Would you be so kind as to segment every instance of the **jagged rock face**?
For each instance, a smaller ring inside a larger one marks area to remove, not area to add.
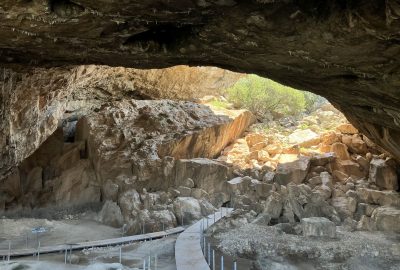
[[[225,114],[217,114],[207,106],[189,102],[175,102],[164,100],[149,101],[143,100],[117,102],[110,106],[104,108],[98,113],[93,113],[81,119],[77,125],[77,140],[87,140],[89,156],[93,161],[97,177],[101,183],[112,181],[121,186],[122,190],[133,188],[140,189],[144,187],[156,190],[174,185],[176,174],[174,168],[174,159],[199,157],[212,158],[217,156],[225,146],[240,136],[253,121],[253,116],[248,111],[239,111],[231,112],[232,116]]]
[[[174,159],[199,157],[212,158],[220,153],[223,148],[242,134],[255,118],[247,111],[213,111],[209,106],[185,101],[157,100],[125,100],[111,102],[100,109],[81,118],[77,123],[71,137],[65,140],[65,129],[59,128],[29,157],[22,162],[0,185],[0,211],[14,209],[18,207],[76,206],[108,200],[121,202],[124,194],[137,190],[159,191],[180,185],[178,181],[192,178],[196,181],[191,187],[200,200],[206,192],[224,192],[224,183],[231,175],[230,169],[219,162],[206,159],[192,160],[183,160],[176,163]],[[206,179],[200,179],[199,171],[194,170],[196,164],[204,166],[204,172],[209,174]],[[214,199],[217,205],[224,203],[228,198],[221,200]],[[130,216],[121,203],[124,217]],[[189,187],[188,197],[193,192]],[[105,208],[106,213],[112,210]]]
[[[122,1],[112,0],[92,1],[84,0],[20,1],[4,0],[0,5],[0,25],[0,61],[4,64],[23,66],[32,65],[60,65],[90,63],[147,68],[162,67],[180,64],[205,65],[214,65],[234,70],[262,75],[300,89],[306,89],[326,97],[342,111],[357,128],[400,159],[399,94],[399,48],[400,10],[398,0],[362,0],[354,2],[342,1],[202,1],[183,0],[167,1]]]
[[[216,94],[220,90],[230,86],[243,75],[216,68],[191,68],[184,66],[180,66],[162,70],[144,70],[121,68],[113,68],[105,66],[79,66],[77,67],[53,68],[49,69],[37,68],[29,71],[15,72],[5,69],[0,72],[1,103],[0,108],[0,176],[8,174],[9,170],[34,152],[60,125],[64,125],[66,137],[70,136],[78,119],[83,116],[95,110],[99,110],[103,104],[116,100],[136,98],[143,99],[164,98],[190,100],[211,94]]]

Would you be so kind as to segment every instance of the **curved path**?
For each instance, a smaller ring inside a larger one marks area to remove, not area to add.
[[[72,249],[73,250],[80,250],[88,248],[97,247],[111,246],[152,239],[156,239],[164,237],[169,235],[178,234],[184,231],[184,227],[177,227],[167,230],[163,231],[131,236],[116,238],[100,240],[83,242],[82,243],[66,244],[51,246],[46,246],[40,247],[40,254],[49,253],[53,253]],[[30,248],[26,249],[11,250],[10,257],[15,257],[30,256],[37,253],[37,248]],[[10,255],[8,250],[0,250],[0,257],[6,256]]]
[[[175,258],[176,262],[177,270],[209,270],[210,268],[203,254],[201,246],[200,241],[202,234],[201,230],[203,225],[201,224],[207,224],[204,220],[208,219],[208,225],[211,226],[214,222],[214,214],[212,214],[207,217],[197,222],[188,228],[178,236],[175,246]],[[215,222],[220,219],[233,209],[229,208],[222,208],[222,212],[220,211],[215,213]]]

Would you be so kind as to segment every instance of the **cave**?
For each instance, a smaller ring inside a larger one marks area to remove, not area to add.
[[[97,240],[95,232],[114,239],[123,236],[175,230],[175,240],[166,244],[179,250],[178,243],[191,223],[195,224],[210,214],[226,215],[204,232],[218,254],[227,258],[226,265],[230,269],[234,266],[228,254],[237,256],[239,266],[245,269],[279,269],[286,266],[311,269],[340,269],[335,267],[369,266],[373,269],[397,269],[399,264],[400,202],[399,188],[400,154],[400,68],[400,2],[396,0],[331,0],[327,1],[279,0],[213,0],[131,1],[45,0],[17,1],[3,0],[0,7],[0,81],[0,216],[0,256],[16,258],[8,249],[8,236],[20,250],[24,244],[39,255],[39,241],[29,241],[31,227],[44,228],[54,234],[62,220],[74,220],[63,224],[72,231],[70,243]],[[267,120],[278,125],[266,128],[259,124],[267,121],[251,109],[238,107],[218,91],[230,88],[250,76],[259,76],[303,93],[307,91],[324,98],[327,102],[292,123],[275,110]],[[73,255],[65,251],[65,257],[83,267],[97,254]],[[276,236],[282,237],[283,248],[270,253],[265,243],[270,241],[277,247]],[[95,228],[84,234],[73,226],[73,222]],[[351,255],[345,256],[338,246],[351,238],[351,246],[343,246]],[[339,123],[334,127],[319,129],[329,121]],[[176,269],[184,269],[184,263],[176,257]],[[240,243],[248,243],[248,248],[234,248]],[[298,134],[310,137],[306,140],[296,140]],[[325,249],[333,250],[331,254],[320,253]],[[203,259],[208,257],[202,243]],[[363,242],[371,243],[370,247],[361,247]],[[284,138],[278,143],[271,136]],[[298,250],[289,244],[295,240]],[[24,224],[24,217],[34,220]],[[307,249],[311,242],[316,250]]]

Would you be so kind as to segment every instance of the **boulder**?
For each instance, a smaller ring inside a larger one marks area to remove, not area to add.
[[[275,176],[275,173],[273,172],[266,172],[264,175],[262,180],[267,183],[272,183]]]
[[[347,124],[342,124],[338,126],[337,126],[336,130],[341,133],[346,134],[357,134],[358,132],[358,130],[351,124],[345,123]]]
[[[261,150],[267,145],[266,142],[261,142],[257,143],[250,147],[250,151],[257,151]]]
[[[324,166],[333,161],[336,159],[336,154],[332,152],[327,152],[329,153],[325,153],[312,156],[311,161],[311,166]]]
[[[349,176],[343,172],[338,170],[334,170],[333,173],[333,175],[337,181],[344,182],[349,178]]]
[[[373,183],[382,188],[389,190],[397,190],[399,187],[399,183],[397,175],[395,168],[391,166],[384,160],[375,158],[370,163],[369,178],[369,182]]]
[[[269,162],[270,157],[268,152],[265,150],[259,150],[257,154],[257,160],[263,163],[267,162],[268,160]]]
[[[331,145],[336,142],[340,142],[338,141],[340,140],[338,134],[333,131],[328,131],[330,132],[323,133],[321,136],[321,141],[323,145]]]
[[[379,207],[374,210],[371,217],[371,220],[377,230],[388,231],[399,233],[400,233],[400,209],[395,207],[383,206],[384,207]]]
[[[193,159],[181,159],[176,162],[175,169],[175,185],[179,186],[189,178],[194,181],[194,187],[203,189],[209,194],[217,192],[226,192],[226,181],[230,178],[232,174],[229,168],[225,165],[219,162],[213,160],[202,158],[195,158]]]
[[[314,187],[322,184],[322,181],[320,176],[319,175],[317,176],[311,177],[311,178],[307,180],[307,181],[312,188],[314,188]]]
[[[365,172],[367,175],[369,172],[369,170],[370,164],[368,160],[362,156],[358,155],[356,155],[355,160],[361,167],[363,172]]]
[[[136,210],[137,211],[143,209],[143,205],[140,199],[140,197],[139,193],[135,190],[128,190],[121,195],[119,199],[119,205],[121,209],[122,213],[125,218],[130,216],[132,215],[132,211]]]
[[[201,219],[202,215],[201,205],[197,199],[190,197],[179,197],[174,200],[173,205],[173,209],[176,217],[178,221],[178,224],[182,225],[186,225],[198,220]],[[183,224],[182,223],[183,220]]]
[[[278,154],[282,153],[282,146],[279,144],[270,144],[265,148],[269,154],[273,156]]]
[[[108,225],[114,227],[121,227],[123,224],[123,218],[120,207],[116,203],[109,200],[107,200],[99,213],[98,217],[100,222],[106,225]]]
[[[313,191],[320,194],[323,199],[323,200],[327,200],[331,197],[332,193],[332,189],[330,187],[323,185],[315,187]]]
[[[297,130],[288,136],[289,143],[292,144],[296,144],[302,147],[309,147],[314,145],[318,145],[320,142],[320,137],[314,132],[309,129],[304,129],[306,130]]]
[[[357,202],[354,198],[348,197],[334,197],[336,198],[332,198],[331,203],[338,213],[341,219],[343,220],[349,217],[353,218],[353,216],[357,208]]]
[[[282,212],[283,206],[283,199],[279,193],[273,192],[268,198],[265,204],[264,212],[263,213],[268,215],[270,218],[274,219],[278,219],[280,216]]]
[[[400,193],[393,191],[382,191],[364,188],[359,188],[356,190],[356,194],[360,201],[366,203],[370,204],[374,204],[384,206],[389,206],[400,207]]]
[[[305,237],[320,237],[335,238],[336,236],[336,224],[326,218],[322,217],[311,217],[309,218],[305,218],[301,219],[302,230]]]
[[[358,134],[353,134],[355,135],[343,135],[342,138],[342,142],[347,145],[349,149],[352,153],[364,155],[367,153],[368,149],[367,145]]]
[[[333,166],[334,170],[337,170],[353,178],[354,179],[359,179],[363,178],[367,176],[367,171],[364,171],[362,167],[357,163],[351,160],[341,160],[337,159],[334,163]]]
[[[350,160],[350,155],[348,151],[348,147],[344,144],[339,142],[332,144],[331,148],[331,152],[334,152],[337,158],[343,160]]]
[[[247,143],[250,148],[259,143],[265,142],[269,142],[268,141],[264,134],[256,133],[249,133],[245,138]]]
[[[246,193],[249,189],[250,184],[252,180],[252,178],[248,176],[244,176],[246,177],[237,177],[232,179],[227,182],[228,184],[228,188],[229,194],[235,193],[238,192],[241,194]]]
[[[275,176],[274,180],[281,185],[286,185],[291,182],[293,182],[299,184],[303,182],[304,181],[309,169],[310,165],[310,159],[309,157],[301,156],[296,160],[291,162],[283,163],[279,163],[277,167]]]
[[[217,209],[207,200],[203,198],[204,199],[200,199],[199,202],[201,208],[201,212],[203,216],[207,216],[217,211]]]
[[[370,217],[363,215],[360,219],[357,225],[357,230],[366,231],[371,231],[375,229]]]

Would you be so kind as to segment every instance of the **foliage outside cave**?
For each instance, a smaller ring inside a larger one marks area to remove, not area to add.
[[[254,113],[259,119],[264,119],[271,115],[275,118],[278,118],[286,116],[297,116],[303,113],[308,113],[314,111],[317,107],[326,102],[324,98],[306,91],[301,91],[278,83],[269,79],[263,78],[252,74],[240,79],[237,83],[224,91],[224,95],[229,103],[230,103],[236,108],[242,108],[247,109]],[[220,107],[227,107],[226,102],[219,100],[213,102],[213,105]]]

